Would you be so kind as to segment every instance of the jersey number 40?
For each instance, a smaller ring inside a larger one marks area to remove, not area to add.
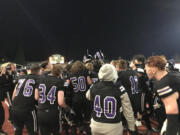
[[[110,96],[106,96],[104,99],[103,104],[104,102],[103,107],[102,109],[101,106],[101,102],[100,104],[101,98],[100,100],[100,95],[96,95],[94,102],[94,111],[96,112],[96,116],[99,117],[101,117],[102,113],[104,113],[104,116],[108,119],[114,119],[116,115],[116,108],[117,110],[116,106],[117,102],[115,98]]]

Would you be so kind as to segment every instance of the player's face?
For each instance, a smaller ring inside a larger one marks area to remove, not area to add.
[[[37,75],[41,75],[42,73],[42,71],[40,69]]]
[[[117,72],[118,71],[119,73],[120,69],[119,66],[117,64],[115,67]]]
[[[47,69],[52,70],[53,66],[52,64],[48,63],[47,68]]]
[[[114,64],[113,60],[110,64],[114,66],[115,66],[115,62]]]
[[[11,70],[15,72],[16,70],[16,65],[12,64],[11,66]]]
[[[157,68],[155,67],[150,67],[146,65],[145,68],[148,78],[151,79],[155,78],[155,75],[157,71]]]
[[[136,70],[136,67],[134,63],[132,62],[134,61],[131,61],[130,66],[132,70]]]

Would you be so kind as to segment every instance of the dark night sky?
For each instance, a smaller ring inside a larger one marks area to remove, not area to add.
[[[20,45],[23,47],[26,59],[27,61],[43,60],[53,53],[59,53],[71,58],[81,58],[86,53],[86,49],[89,49],[90,53],[93,53],[100,48],[108,58],[117,58],[119,55],[125,58],[129,58],[138,53],[142,53],[148,56],[154,54],[164,54],[169,57],[172,57],[180,52],[180,0],[93,0],[89,1],[85,0],[0,0],[0,58],[5,56],[11,59],[15,58],[17,46]]]

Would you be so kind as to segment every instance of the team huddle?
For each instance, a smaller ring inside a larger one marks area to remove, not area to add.
[[[164,56],[152,56],[147,59],[147,61],[143,55],[135,55],[130,63],[124,59],[112,60],[111,62],[107,62],[104,58],[101,52],[92,57],[90,56],[85,56],[83,62],[79,61],[70,61],[72,62],[62,64],[58,63],[51,63],[50,60],[44,62],[39,65],[36,64],[31,66],[29,73],[25,73],[17,77],[17,83],[12,95],[12,103],[9,108],[10,116],[11,121],[14,127],[15,135],[21,135],[25,125],[29,135],[52,135],[50,134],[57,135],[61,134],[72,135],[123,135],[123,131],[126,130],[130,135],[146,134],[148,135],[152,132],[169,135],[176,135],[180,134],[180,94],[180,73],[172,70],[166,66],[168,62]],[[139,133],[138,126],[146,125],[147,129],[144,133]],[[155,128],[152,126],[150,121],[152,117],[158,122],[158,126]]]

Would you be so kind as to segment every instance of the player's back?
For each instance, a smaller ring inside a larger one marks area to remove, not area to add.
[[[19,78],[18,83],[16,87],[16,93],[14,99],[12,103],[13,107],[19,109],[34,109],[35,105],[36,102],[34,98],[34,92],[36,87],[37,89],[37,82],[39,78],[39,76],[37,75],[29,74],[31,75],[27,75],[21,76]]]
[[[103,81],[102,81],[95,83],[90,89],[91,97],[94,104],[93,107],[94,108],[92,114],[93,118],[96,122],[109,123],[116,123],[120,122],[121,118],[120,114],[121,102],[120,98],[121,94],[120,90],[112,83],[114,82]],[[112,107],[109,107],[110,106]]]
[[[70,77],[70,85],[71,85],[73,90],[74,96],[84,95],[85,97],[86,91],[87,91],[89,87],[87,82],[87,78],[89,75],[88,71],[86,69],[85,71],[77,74],[71,74]]]
[[[127,90],[128,94],[138,94],[139,90],[138,83],[138,77],[137,72],[136,72],[132,70],[128,70],[126,71],[122,71],[118,72],[118,77],[119,75],[118,81],[120,81],[125,88]]]
[[[57,94],[59,90],[63,90],[64,82],[63,80],[55,76],[49,75],[48,74],[45,78],[45,76],[41,76],[39,83],[38,91],[39,91],[38,108],[38,109],[42,110],[51,109],[57,109],[58,107],[58,103],[57,98],[58,100],[58,94]]]
[[[91,116],[91,105],[89,101],[87,100],[85,95],[87,91],[89,88],[87,81],[88,76],[88,71],[86,70],[82,71],[82,70],[79,72],[77,72],[71,75],[70,78],[70,90],[73,91],[72,94],[72,107],[76,115],[75,116],[73,119],[74,123],[77,124],[82,123],[84,121],[89,121]]]
[[[125,88],[126,89],[130,99],[131,103],[134,113],[135,117],[137,117],[137,112],[140,112],[141,110],[141,93],[139,91],[139,79],[136,71],[130,70],[126,70],[128,71],[123,71],[119,72],[118,76],[119,75],[118,81],[122,82],[121,83]]]

